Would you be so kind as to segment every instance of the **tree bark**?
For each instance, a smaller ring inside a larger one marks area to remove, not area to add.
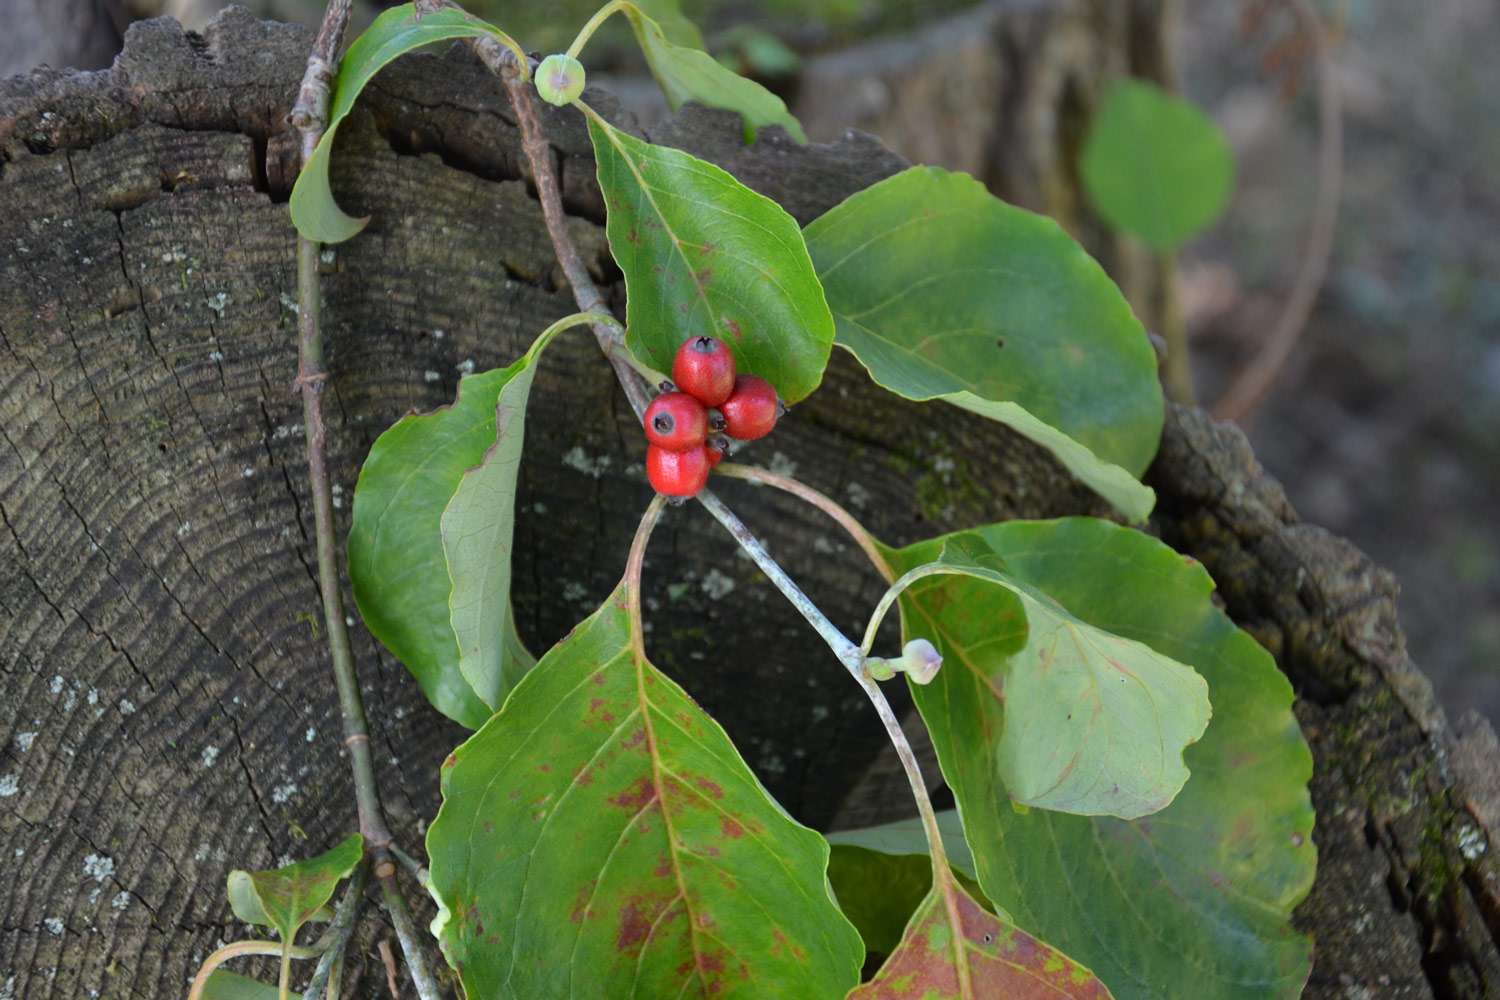
[[[298,165],[283,119],[294,100],[309,36],[230,9],[199,38],[161,20],[134,27],[112,71],[70,75],[43,70],[0,87],[0,684],[0,998],[178,996],[208,950],[240,935],[224,896],[226,872],[314,854],[355,827],[319,613],[295,367],[293,234],[284,204]],[[1490,840],[1500,824],[1500,749],[1481,721],[1451,729],[1401,647],[1392,580],[1343,542],[1299,521],[1234,429],[1175,408],[1150,479],[1162,501],[1151,528],[1210,568],[1232,615],[1275,654],[1301,692],[1297,710],[1316,757],[1318,880],[1296,919],[1319,943],[1309,996],[1488,996],[1500,988],[1500,893]],[[359,466],[375,437],[404,412],[450,403],[460,374],[509,363],[548,322],[573,310],[531,193],[511,110],[498,84],[461,50],[403,60],[378,78],[340,133],[334,182],[344,209],[373,218],[364,234],[325,255],[330,464],[344,534]],[[879,783],[882,730],[815,636],[692,505],[669,514],[653,542],[644,586],[657,603],[649,651],[725,725],[762,780],[795,815],[814,826],[871,818],[906,800]],[[756,455],[851,505],[877,535],[898,545],[967,523],[1109,511],[1038,449],[994,424],[889,397],[838,351],[823,390],[798,406]],[[615,586],[647,488],[637,426],[589,338],[568,335],[547,351],[537,380],[521,477],[515,568],[518,627],[533,650],[547,649]],[[691,108],[647,136],[717,162],[806,221],[905,163],[865,134],[800,148],[772,129],[746,149],[733,116]],[[355,642],[383,792],[397,838],[415,848],[438,803],[436,769],[465,733],[430,710],[404,669],[356,625]],[[854,631],[883,587],[824,519],[787,497],[728,483],[721,491],[840,627]],[[575,115],[544,109],[576,241],[623,315],[623,285],[608,253],[588,139]],[[1047,12],[1087,9],[1062,1],[1018,8],[1011,31],[1045,32]],[[639,133],[603,93],[589,101]]]

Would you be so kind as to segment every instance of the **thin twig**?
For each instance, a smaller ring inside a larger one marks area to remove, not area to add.
[[[1158,256],[1158,270],[1162,284],[1160,323],[1161,335],[1167,346],[1163,375],[1168,392],[1173,401],[1183,405],[1195,406],[1197,402],[1188,341],[1180,294],[1181,272],[1177,251],[1173,249],[1160,252]]]
[[[1319,80],[1320,141],[1317,197],[1309,234],[1297,280],[1275,328],[1254,360],[1240,373],[1214,408],[1214,418],[1243,422],[1263,397],[1289,356],[1297,338],[1305,326],[1325,275],[1331,253],[1340,197],[1342,149],[1340,94],[1334,73],[1331,52],[1319,15],[1306,0],[1284,0],[1296,13],[1311,40],[1316,57]]]
[[[353,872],[336,909],[334,917],[320,942],[327,940],[327,949],[320,957],[312,976],[302,992],[303,1000],[320,1000],[335,971],[352,935],[366,883],[367,866],[359,863]]]
[[[441,1000],[441,994],[436,981],[428,968],[425,955],[415,934],[405,899],[393,874],[381,879],[387,910],[406,959],[408,971],[421,1000]]]
[[[796,496],[821,510],[838,523],[857,545],[888,584],[894,582],[896,574],[877,546],[876,542],[852,514],[832,499],[799,481],[757,467],[722,461],[715,469],[715,473],[771,486]]]
[[[609,314],[606,301],[593,281],[569,234],[559,186],[553,169],[551,149],[542,130],[531,98],[530,87],[517,70],[512,58],[501,68],[500,77],[515,110],[522,137],[522,146],[531,167],[546,226],[559,262],[581,311]],[[643,382],[625,356],[624,340],[617,328],[600,323],[591,325],[602,351],[613,367],[638,417],[642,417],[649,400]]]
[[[334,528],[331,488],[328,473],[323,398],[326,375],[320,324],[319,244],[300,235],[297,242],[299,361],[295,387],[302,393],[310,479],[313,497],[320,590],[341,711],[345,744],[350,753],[360,828],[367,849],[375,853],[377,877],[394,866],[385,851],[392,839],[381,808],[369,743],[368,726],[358,685],[343,603]],[[349,0],[335,0],[329,7],[309,58],[298,102],[289,117],[300,131],[302,160],[308,162],[322,137],[327,115],[334,56],[347,23]]]

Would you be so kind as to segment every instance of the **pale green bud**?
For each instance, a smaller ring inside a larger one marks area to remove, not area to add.
[[[566,105],[580,96],[585,86],[585,71],[579,60],[564,54],[554,54],[544,58],[533,76],[539,94],[543,100],[558,106]]]

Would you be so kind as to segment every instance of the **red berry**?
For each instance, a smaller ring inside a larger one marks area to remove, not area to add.
[[[774,427],[781,406],[774,388],[766,380],[754,375],[741,375],[736,378],[733,393],[718,408],[724,418],[726,434],[734,438],[747,441],[762,437]]]
[[[682,452],[668,450],[654,445],[648,447],[646,465],[648,480],[657,492],[666,496],[686,498],[696,495],[706,483],[711,467],[709,453],[712,449],[702,444]]]
[[[737,369],[733,353],[723,341],[707,336],[688,338],[679,348],[673,362],[672,377],[678,389],[695,397],[706,407],[718,406],[728,398],[734,389]]]
[[[707,412],[702,403],[688,393],[675,391],[662,393],[650,403],[644,415],[644,427],[649,443],[673,451],[682,451],[702,445],[708,434]]]

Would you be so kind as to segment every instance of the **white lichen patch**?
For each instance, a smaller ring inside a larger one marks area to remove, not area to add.
[[[833,543],[825,536],[819,536],[814,539],[813,544],[814,551],[820,554],[829,555],[833,554],[837,551]]]
[[[245,478],[250,478],[255,475],[255,471],[253,467],[246,466],[242,470],[242,476]]]
[[[52,694],[58,694],[62,692],[65,682],[64,678],[60,675],[55,675],[50,684],[49,689]]]
[[[716,568],[712,568],[705,576],[700,586],[704,593],[712,600],[718,600],[728,595],[734,590],[736,585],[734,580]]]
[[[595,457],[589,456],[581,446],[575,446],[563,456],[562,461],[564,465],[597,479],[602,477],[611,464],[611,455],[602,455]]]
[[[434,370],[425,370],[423,374],[424,381],[428,383],[433,383],[439,381],[441,378],[441,374]]]
[[[870,503],[871,495],[867,489],[857,482],[850,482],[846,487],[845,492],[851,506],[862,509]]]
[[[85,875],[92,876],[98,881],[102,881],[115,872],[115,863],[111,857],[91,854],[84,859],[83,867]]]
[[[202,762],[204,767],[212,767],[216,761],[221,751],[218,747],[210,746],[204,748],[201,756]]]
[[[0,797],[8,797],[13,796],[18,793],[19,787],[19,776],[12,774],[0,776]]]
[[[457,370],[463,375],[470,375],[474,373],[476,366],[474,359],[466,359],[456,366]]]
[[[317,730],[313,727],[309,727],[305,733],[305,738],[306,742],[313,742],[316,736]]]
[[[24,732],[16,735],[15,740],[16,745],[22,752],[26,752],[30,750],[34,743],[35,739],[38,734],[37,732]]]
[[[274,788],[272,792],[272,801],[276,804],[283,804],[290,800],[297,792],[297,786],[293,783],[287,783]]]
[[[61,935],[64,928],[64,923],[61,917],[49,917],[43,919],[43,924],[49,932],[55,935]]]
[[[122,911],[128,907],[130,898],[128,892],[124,891],[119,891],[111,901],[111,908],[118,911]]]
[[[224,292],[220,292],[215,295],[205,300],[204,304],[222,317],[225,308],[232,301],[228,295]]]
[[[588,597],[588,589],[583,585],[574,581],[567,581],[564,587],[562,596],[566,600],[572,602],[577,602],[582,601]]]
[[[1460,829],[1458,837],[1458,847],[1463,856],[1470,861],[1476,861],[1485,852],[1487,845],[1483,832],[1477,827],[1466,825]]]
[[[127,699],[121,699],[118,705],[118,709],[121,715],[127,716],[136,712],[136,707],[134,703]]]

